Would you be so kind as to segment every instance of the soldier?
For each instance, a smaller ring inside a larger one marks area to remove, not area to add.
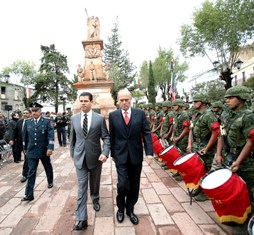
[[[173,124],[173,131],[171,139],[174,143],[181,151],[183,153],[185,153],[187,148],[188,142],[188,135],[190,127],[190,123],[189,118],[187,112],[183,110],[184,105],[185,107],[184,101],[180,99],[176,99],[172,104],[175,114]]]
[[[219,130],[220,125],[214,113],[207,107],[208,101],[208,96],[205,94],[199,93],[201,94],[196,94],[193,98],[193,105],[198,111],[192,121],[191,128],[189,134],[187,152],[197,152],[203,161],[205,166],[206,171],[209,171],[211,168],[215,153],[216,149],[216,144],[217,138],[219,134],[220,128]],[[198,201],[203,201],[208,200],[206,196],[201,190],[201,193],[194,198]],[[192,194],[194,195],[200,190],[197,190]]]
[[[34,200],[34,188],[36,177],[36,173],[38,165],[40,159],[44,167],[46,173],[48,184],[48,188],[53,188],[53,169],[51,164],[50,157],[54,149],[54,130],[50,123],[50,120],[45,118],[41,116],[41,109],[43,106],[33,101],[30,106],[32,110],[32,114],[33,118],[25,122],[22,132],[22,136],[24,153],[27,155],[28,161],[29,170],[27,178],[28,178],[26,187],[25,192],[25,197],[20,200],[23,201],[30,201]]]
[[[156,117],[154,126],[152,132],[158,137],[160,133],[160,130],[162,125],[164,114],[163,110],[162,109],[162,103],[159,102],[155,104]]]
[[[149,121],[150,129],[152,130],[154,126],[156,117],[156,113],[153,109],[153,105],[152,103],[148,103],[146,107],[147,107],[149,118],[148,123]]]
[[[251,99],[250,91],[247,87],[241,86],[235,86],[227,90],[225,94],[226,103],[230,109],[226,116],[222,118],[221,132],[218,141],[216,156],[216,161],[219,165],[223,162],[228,165],[229,165],[231,170],[239,175],[246,182],[249,192],[251,204],[251,207],[254,208],[254,189],[253,185],[254,173],[254,160],[251,156],[251,152],[253,155],[254,145],[254,114],[251,110],[247,109],[245,104],[247,100]],[[236,232],[242,231],[246,229],[247,221],[243,224],[233,228],[233,234],[239,234]]]
[[[220,101],[216,101],[212,103],[211,106],[212,109],[217,117],[220,123],[220,118],[223,111],[223,103]]]
[[[164,114],[164,116],[162,125],[160,135],[161,138],[165,139],[169,142],[170,142],[170,138],[173,130],[173,126],[174,113],[171,109],[172,105],[170,101],[165,101],[162,103]]]

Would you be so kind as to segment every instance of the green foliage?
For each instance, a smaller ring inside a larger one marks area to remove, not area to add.
[[[220,101],[224,100],[225,90],[224,86],[224,82],[223,82],[219,80],[212,80],[212,81],[200,83],[196,84],[190,91],[191,95],[191,97],[193,97],[197,94],[201,93],[205,93],[208,95],[209,99],[210,102],[219,101]]]
[[[67,87],[71,86],[71,83],[63,73],[70,71],[67,64],[67,57],[63,55],[57,51],[54,44],[48,46],[41,46],[41,50],[43,55],[41,59],[41,64],[39,69],[39,73],[33,80],[35,87],[35,92],[31,98],[34,99],[45,99],[51,101],[55,107],[55,111],[57,112],[59,103],[59,97],[61,89],[67,89]]]
[[[153,70],[151,60],[149,63],[149,78],[148,93],[148,102],[153,103],[154,105],[155,101],[155,100],[157,92],[155,90],[155,83],[153,74]]]
[[[248,80],[243,83],[244,86],[249,87],[254,93],[254,76],[253,76],[249,78],[248,79]],[[254,98],[254,95],[253,96]]]
[[[104,51],[103,60],[104,63],[112,69],[109,72],[109,79],[115,82],[112,92],[112,96],[116,104],[118,90],[128,87],[134,80],[136,76],[135,68],[129,58],[129,54],[128,51],[123,51],[125,50],[121,49],[122,43],[119,38],[118,29],[119,28],[118,23],[118,19],[116,19],[116,23],[115,21],[112,31],[112,35],[108,38],[108,43],[105,43]]]
[[[230,73],[239,55],[239,47],[246,45],[253,36],[254,32],[254,19],[253,14],[254,4],[254,0],[220,0],[212,1],[206,0],[200,9],[195,10],[193,14],[193,25],[182,24],[181,28],[180,51],[187,56],[202,56],[206,55],[212,63],[213,61],[210,57],[215,54],[220,65],[221,72],[224,73],[229,71]],[[227,88],[231,86],[232,77],[226,73],[225,75],[221,74],[221,79],[225,81]]]

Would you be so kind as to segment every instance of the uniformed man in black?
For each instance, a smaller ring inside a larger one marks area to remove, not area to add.
[[[47,177],[48,184],[48,188],[53,188],[53,169],[51,164],[50,157],[54,149],[54,130],[50,123],[51,121],[41,116],[41,109],[43,106],[33,101],[30,105],[32,112],[32,118],[26,121],[24,125],[22,133],[23,147],[28,159],[29,170],[28,175],[28,179],[25,191],[25,197],[20,201],[32,201],[34,198],[34,187],[36,178],[36,174],[38,165],[40,159],[44,167]]]

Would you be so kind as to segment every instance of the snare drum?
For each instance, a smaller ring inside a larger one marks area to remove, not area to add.
[[[176,159],[180,157],[181,155],[180,151],[178,151],[178,149],[173,145],[170,146],[166,148],[162,151],[161,151],[159,155],[160,155],[160,156],[165,162],[169,170],[171,170],[175,171],[175,169],[173,165],[173,163]]]
[[[239,224],[243,224],[246,220],[251,210],[250,200],[248,191],[246,183],[236,174],[225,168],[221,168],[212,171],[206,174],[201,180],[200,185],[204,192],[211,200],[219,221],[221,223],[234,222]]]
[[[196,153],[191,153],[180,157],[176,160],[175,160],[173,164],[174,166],[182,176],[186,188],[191,188],[195,190],[195,189],[199,188],[201,178],[206,174],[205,168],[204,165]]]

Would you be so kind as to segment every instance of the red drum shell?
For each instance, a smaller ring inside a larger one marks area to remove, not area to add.
[[[174,145],[172,145],[166,148],[162,151],[161,151],[159,155],[160,155],[160,157],[164,160],[166,164],[169,169],[175,169],[173,165],[173,162],[178,158],[182,155],[181,154],[178,150]]]
[[[206,174],[205,168],[203,163],[202,162],[198,157],[196,153],[191,153],[180,157],[175,161],[174,161],[173,165],[182,176],[186,188],[189,188],[196,189],[199,187],[201,178]]]
[[[159,154],[164,148],[164,147],[161,142],[162,141],[158,140],[154,142],[153,145],[153,150],[155,154],[159,155]]]
[[[218,169],[210,172],[205,175],[201,180],[200,186],[204,192],[211,200],[214,208],[216,212],[220,223],[229,222],[234,222],[239,224],[243,224],[247,219],[248,215],[251,211],[250,199],[249,194],[246,183],[236,174],[225,168],[226,169]],[[216,185],[213,185],[216,178]]]
[[[156,142],[157,140],[158,142],[158,139],[154,133],[151,134],[152,139],[152,143]]]

